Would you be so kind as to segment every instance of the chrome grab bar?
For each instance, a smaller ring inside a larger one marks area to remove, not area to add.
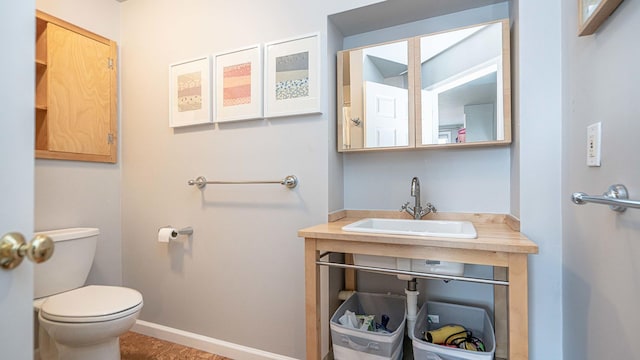
[[[582,205],[586,203],[594,203],[608,205],[612,211],[623,212],[628,208],[636,208],[640,209],[640,201],[630,200],[628,198],[628,192],[625,186],[621,184],[614,184],[609,187],[607,192],[606,192],[601,196],[591,196],[581,192],[572,193],[572,202],[578,205]]]
[[[294,175],[288,175],[283,180],[269,181],[208,181],[204,176],[200,176],[193,180],[188,180],[188,185],[192,186],[195,185],[200,189],[202,189],[208,184],[280,184],[285,186],[288,188],[295,188],[298,183],[298,178]]]

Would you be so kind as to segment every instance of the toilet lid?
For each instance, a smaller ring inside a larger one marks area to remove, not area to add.
[[[143,299],[141,294],[137,291],[129,288],[112,286],[103,286],[91,285],[48,297],[41,307],[40,313],[43,318],[53,321],[66,322],[93,322],[108,321],[129,315],[138,311],[142,306]]]

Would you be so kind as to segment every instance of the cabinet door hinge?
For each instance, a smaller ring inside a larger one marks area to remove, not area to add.
[[[108,144],[114,144],[114,137],[113,133],[109,133],[107,137]]]
[[[114,63],[113,58],[108,58],[108,67],[109,69],[113,69],[114,67]]]

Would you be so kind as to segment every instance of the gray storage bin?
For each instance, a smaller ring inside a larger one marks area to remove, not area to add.
[[[495,334],[492,324],[486,311],[481,308],[438,302],[428,301],[423,305],[418,313],[412,341],[415,360],[493,360],[495,351]],[[438,345],[427,342],[424,337],[424,332],[435,329],[448,324],[459,324],[471,331],[473,336],[482,339],[486,350],[485,352],[478,352]],[[428,315],[434,315],[438,316],[438,323],[428,323],[427,318]]]
[[[339,307],[331,318],[330,325],[334,356],[335,360],[346,359],[365,359],[369,360],[388,359],[402,359],[402,348],[406,318],[406,300],[405,296],[367,293],[356,292]],[[389,316],[388,330],[392,332],[388,334],[356,329],[340,325],[339,318],[345,314],[346,309],[357,314],[375,315],[378,323],[384,313]]]

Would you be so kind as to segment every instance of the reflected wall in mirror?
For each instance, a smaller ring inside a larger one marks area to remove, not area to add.
[[[413,53],[409,39],[396,42],[338,52],[338,137],[339,151],[413,146],[414,142],[413,131],[414,117],[410,106],[413,102],[413,75],[410,52]]]
[[[420,78],[420,90],[417,95],[418,113],[418,145],[466,144],[485,145],[511,143],[511,135],[509,52],[509,27],[508,20],[493,22],[446,32],[422,36],[419,41],[420,60],[416,72]]]

